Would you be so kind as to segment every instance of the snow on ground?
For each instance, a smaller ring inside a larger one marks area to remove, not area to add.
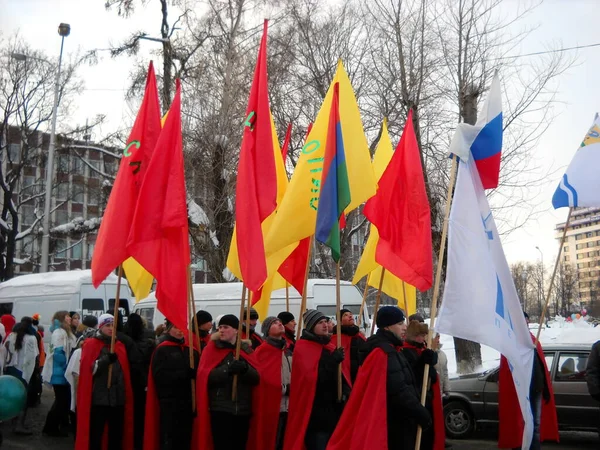
[[[563,317],[557,317],[548,323],[548,327],[543,329],[540,335],[540,341],[542,345],[555,344],[587,344],[591,345],[600,339],[600,326],[594,327],[583,318],[568,322]],[[455,348],[453,338],[447,335],[441,335],[442,348],[448,358],[448,370],[451,378],[457,376],[457,368],[455,354]],[[481,347],[482,365],[477,372],[483,372],[494,368],[499,365],[500,355],[497,351],[489,347],[482,345]],[[536,323],[530,325],[531,332],[535,335],[538,327]]]

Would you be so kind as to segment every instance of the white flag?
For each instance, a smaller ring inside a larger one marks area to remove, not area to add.
[[[495,349],[505,356],[509,363],[525,424],[523,436],[523,449],[529,449],[533,433],[533,419],[529,399],[529,393],[534,354],[534,348],[492,215],[474,161],[470,159],[459,163],[458,175],[449,224],[447,271],[443,300],[435,326],[436,330],[442,333],[484,344]]]

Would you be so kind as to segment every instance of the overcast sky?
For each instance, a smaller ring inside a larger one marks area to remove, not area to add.
[[[534,151],[546,170],[558,170],[557,174],[548,178],[539,200],[546,210],[534,221],[503,239],[504,249],[510,263],[521,260],[534,261],[540,257],[536,245],[543,251],[545,265],[549,266],[556,257],[558,246],[555,236],[555,225],[566,218],[567,209],[553,211],[551,205],[551,198],[559,179],[591,124],[596,111],[600,110],[600,99],[597,80],[600,73],[600,46],[577,51],[578,63],[560,78],[558,88],[559,103],[556,107],[557,117]],[[157,1],[143,11],[139,11],[133,19],[120,19],[115,12],[106,12],[103,0],[0,0],[0,29],[5,38],[17,30],[35,48],[43,50],[49,56],[58,54],[61,45],[56,26],[61,22],[70,23],[72,30],[65,42],[65,53],[108,47],[137,30],[146,30],[151,34],[160,28],[160,12]],[[546,0],[518,26],[538,27],[521,44],[514,54],[522,54],[556,48],[599,43],[598,22],[598,7],[600,0]],[[120,123],[131,124],[136,106],[124,102],[124,94],[129,82],[129,61],[125,58],[112,60],[105,55],[98,65],[81,71],[86,84],[86,90],[76,103],[76,109],[72,114],[75,124],[84,124],[87,117],[91,119],[98,114],[107,114],[110,120],[103,130],[95,130],[95,135],[102,136]],[[150,57],[160,44],[142,41],[142,52]],[[519,0],[507,0],[505,8],[513,8]]]

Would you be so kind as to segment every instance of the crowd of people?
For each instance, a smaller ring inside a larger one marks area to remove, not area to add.
[[[57,311],[52,319],[50,346],[45,355],[39,318],[23,317],[19,323],[6,314],[0,320],[6,330],[2,339],[4,373],[17,377],[27,387],[29,407],[40,401],[42,381],[52,386],[55,397],[42,430],[45,435],[60,437],[75,436],[75,449],[184,449],[317,450],[349,448],[350,442],[365,442],[355,448],[413,449],[419,426],[423,431],[421,449],[438,450],[445,448],[442,397],[448,390],[446,359],[439,347],[426,348],[427,326],[417,314],[406,320],[403,311],[393,306],[380,307],[376,317],[377,332],[367,339],[356,324],[353,313],[345,309],[340,313],[341,347],[336,347],[337,335],[331,319],[315,309],[304,312],[301,336],[296,336],[296,318],[288,311],[261,320],[259,333],[257,312],[251,308],[248,329],[242,316],[241,339],[238,344],[239,317],[229,313],[213,319],[208,311],[199,311],[193,324],[193,342],[189,342],[187,333],[167,321],[154,330],[138,314],[130,314],[125,323],[109,314],[80,317],[77,312]],[[13,420],[14,433],[29,434],[25,410]],[[426,364],[430,365],[425,406],[420,401]],[[116,333],[116,342],[111,352],[111,338]],[[377,408],[369,416],[365,408]]]

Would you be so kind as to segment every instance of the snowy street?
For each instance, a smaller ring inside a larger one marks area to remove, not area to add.
[[[563,432],[561,435],[561,444],[549,443],[543,443],[541,448],[548,449],[575,450],[597,449],[599,445],[599,439],[597,435],[593,433],[575,432]],[[468,440],[458,440],[450,441],[453,445],[453,450],[488,450],[497,449],[496,431],[489,430],[485,430],[476,433],[475,438]]]

